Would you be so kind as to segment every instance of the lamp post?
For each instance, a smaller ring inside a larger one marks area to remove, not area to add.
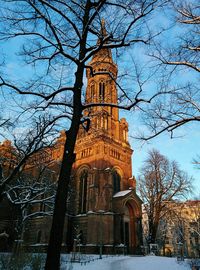
[[[102,259],[103,242],[103,222],[102,217],[104,212],[103,210],[99,210],[98,212],[100,216],[100,238],[99,253],[99,259]]]

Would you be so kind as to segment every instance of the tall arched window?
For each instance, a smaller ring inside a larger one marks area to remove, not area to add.
[[[80,213],[84,213],[86,212],[87,198],[87,186],[88,178],[88,174],[87,170],[85,170],[81,172],[80,176],[80,180],[79,195],[79,211]]]
[[[95,100],[94,99],[95,93],[95,86],[94,82],[91,86],[91,94],[90,92],[91,96],[91,101]]]
[[[120,186],[121,178],[117,171],[114,171],[113,174],[113,194],[114,194],[120,191]]]
[[[99,99],[102,101],[106,100],[105,99],[105,83],[104,82],[100,82],[99,85]]]

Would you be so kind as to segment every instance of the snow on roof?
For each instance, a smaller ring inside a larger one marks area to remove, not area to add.
[[[113,196],[114,198],[118,197],[122,197],[128,194],[129,193],[131,193],[131,190],[126,190],[118,192]]]

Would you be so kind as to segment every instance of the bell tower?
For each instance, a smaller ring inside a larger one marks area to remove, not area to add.
[[[139,238],[135,235],[137,230],[139,230],[140,224],[136,225],[136,220],[140,220],[141,216],[141,201],[137,196],[135,190],[136,181],[132,174],[132,166],[131,157],[133,152],[128,141],[128,124],[125,118],[119,119],[117,83],[116,84],[118,69],[112,58],[111,49],[105,46],[109,43],[104,43],[104,46],[98,50],[88,64],[88,68],[86,74],[88,83],[86,88],[85,103],[92,106],[84,112],[84,116],[90,118],[90,128],[88,132],[81,124],[75,148],[76,154],[76,160],[74,164],[72,177],[75,191],[73,203],[69,209],[74,209],[72,225],[82,232],[83,237],[83,241],[87,248],[88,252],[98,252],[97,247],[103,245],[110,247],[121,243],[125,243],[125,237],[132,253],[139,243]],[[108,35],[106,30],[104,21],[101,22],[101,34],[97,42],[100,46],[102,39],[106,40]],[[95,243],[95,248],[90,247]]]
[[[113,175],[118,174],[121,180],[119,185],[117,185],[119,190],[122,190],[131,187],[129,186],[135,187],[135,181],[132,176],[131,156],[133,152],[128,141],[128,124],[125,118],[119,119],[117,84],[117,79],[118,67],[114,62],[112,56],[111,49],[106,47],[106,42],[103,48],[99,49],[88,64],[88,68],[86,74],[88,83],[86,89],[85,103],[92,105],[84,112],[84,116],[88,116],[90,120],[90,128],[87,133],[83,126],[80,126],[76,147],[76,161],[73,167],[78,168],[84,164],[90,167],[90,172],[95,168],[102,171],[108,168],[113,171]],[[99,45],[101,39],[106,39],[108,35],[106,30],[104,21],[101,22],[101,34],[97,42]],[[112,185],[113,190],[115,189],[113,183]]]
[[[87,76],[88,83],[86,91],[86,103],[92,103],[99,104],[99,106],[92,107],[88,112],[92,120],[92,126],[96,131],[100,132],[102,131],[114,139],[119,140],[119,127],[118,123],[119,115],[119,109],[114,105],[117,105],[118,101],[116,82],[118,69],[112,58],[112,54],[110,49],[105,47],[101,49],[95,54],[90,62],[89,62],[86,76]],[[106,38],[107,34],[104,21],[102,21],[102,27],[101,31],[102,35],[102,38]],[[105,106],[106,103],[112,105],[108,106]],[[100,38],[97,42],[97,44],[100,43]]]

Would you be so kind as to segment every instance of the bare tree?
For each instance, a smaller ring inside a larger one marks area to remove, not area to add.
[[[199,170],[200,166],[200,157],[198,154],[193,160],[193,163]]]
[[[12,126],[12,123],[10,123],[9,119],[4,119],[0,114],[0,135],[3,136],[4,130],[8,128],[10,126]]]
[[[11,203],[16,206],[20,209],[20,217],[18,221],[17,220],[18,226],[18,235],[19,239],[23,239],[24,229],[28,220],[33,219],[38,217],[51,216],[53,211],[53,207],[55,196],[56,184],[55,180],[51,179],[53,173],[49,168],[45,167],[43,168],[37,168],[37,172],[38,176],[32,176],[32,174],[23,172],[19,175],[12,185],[8,186],[7,189],[3,193]]]
[[[48,141],[48,147],[44,148],[44,143],[39,139],[40,147],[35,145],[29,146],[33,142],[30,133],[27,139],[30,139],[29,143],[25,140],[26,134],[21,141],[16,141],[12,146],[11,141],[5,140],[0,146],[1,174],[0,181],[5,184],[2,185],[1,198],[1,203],[9,201],[12,206],[19,210],[19,215],[16,216],[17,222],[17,229],[18,239],[23,239],[24,229],[28,220],[40,217],[52,215],[57,183],[57,175],[59,172],[59,162],[52,160],[51,150],[54,146],[50,146]],[[21,161],[21,166],[17,171],[17,169]],[[35,138],[35,133],[31,135]],[[33,150],[32,151],[28,150],[28,147]],[[15,169],[15,174],[12,173]]]
[[[2,75],[0,86],[6,91],[11,91],[24,96],[30,96],[28,100],[29,105],[26,111],[35,115],[43,114],[47,111],[52,116],[53,122],[57,125],[61,124],[65,126],[66,132],[66,141],[64,147],[63,159],[59,177],[54,211],[46,264],[46,269],[59,269],[59,262],[68,189],[72,166],[76,157],[74,149],[80,124],[82,124],[87,131],[90,127],[90,119],[86,117],[88,109],[93,106],[110,106],[128,110],[134,109],[139,103],[148,103],[163,92],[155,93],[146,99],[141,88],[132,90],[132,93],[126,93],[126,89],[117,84],[120,89],[119,104],[97,103],[86,104],[83,100],[84,91],[83,82],[84,75],[86,68],[91,76],[109,72],[111,80],[117,80],[110,71],[95,72],[88,62],[91,57],[101,50],[119,49],[132,46],[136,44],[147,44],[153,36],[149,29],[150,17],[155,10],[163,6],[167,1],[160,0],[124,1],[98,1],[94,0],[74,1],[54,0],[50,1],[42,0],[33,0],[15,1],[10,0],[1,2],[1,40],[8,40],[21,37],[23,46],[20,54],[25,57],[26,64],[32,64],[37,70],[37,78],[30,77],[30,81],[17,83],[10,80],[9,76]],[[62,64],[62,70],[68,69],[67,73],[63,71],[57,80],[55,76],[55,69]],[[106,17],[107,31],[102,20]],[[127,97],[121,99],[120,96]]]
[[[12,146],[12,142],[7,140],[0,145],[0,163],[1,167],[0,188],[0,200],[7,189],[7,186],[12,184],[15,180],[18,173],[22,172],[27,163],[33,155],[35,155],[42,149],[47,146],[51,146],[54,141],[55,130],[54,129],[54,125],[51,119],[46,119],[46,117],[39,117],[36,121],[32,121],[32,127],[28,128],[18,135],[14,135],[12,136],[14,144]],[[10,136],[13,134],[9,134]]]
[[[148,157],[144,163],[141,174],[139,178],[139,189],[141,197],[144,202],[146,212],[148,217],[149,227],[148,233],[149,237],[148,236],[149,243],[155,243],[159,222],[164,215],[171,209],[167,207],[168,204],[164,202],[172,201],[175,199],[183,197],[190,191],[191,185],[191,179],[187,175],[187,174],[180,170],[178,165],[175,161],[171,162],[164,156],[160,154],[157,150],[153,150],[149,152]]]
[[[140,134],[139,137],[145,140],[148,140],[155,137],[164,132],[169,132],[172,138],[174,135],[174,131],[184,125],[185,126],[193,122],[200,122],[200,98],[199,83],[200,61],[200,48],[199,44],[200,32],[200,22],[199,1],[195,0],[193,1],[171,1],[171,11],[174,22],[174,27],[170,31],[169,36],[165,36],[164,41],[160,39],[155,42],[155,47],[150,55],[154,61],[154,65],[158,65],[160,74],[164,82],[160,87],[171,89],[172,93],[171,97],[157,100],[147,109],[145,110],[143,119],[149,128],[149,134]],[[166,42],[166,38],[169,38],[170,42]]]

